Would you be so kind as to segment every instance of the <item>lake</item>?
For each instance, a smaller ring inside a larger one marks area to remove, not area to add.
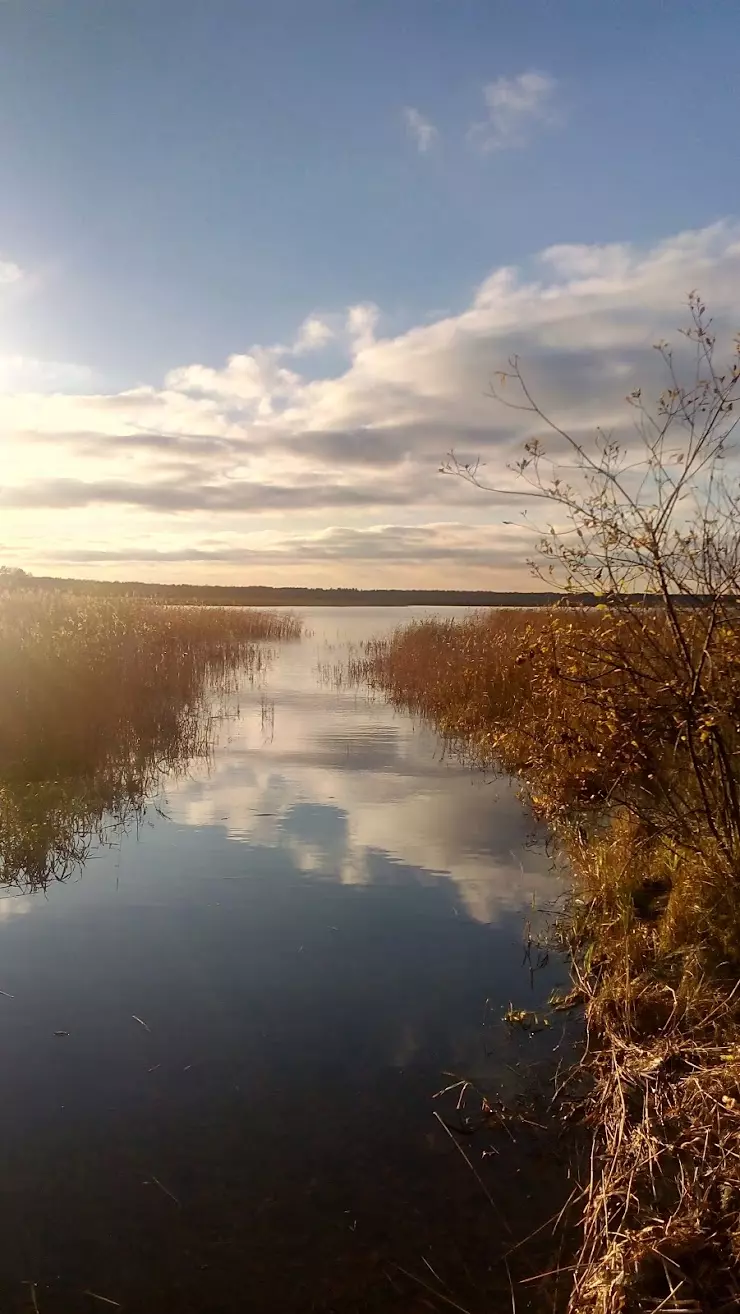
[[[508,1006],[538,1010],[566,972],[528,941],[561,888],[537,830],[509,782],[489,779],[446,757],[435,735],[406,716],[320,674],[344,661],[348,644],[381,634],[417,614],[409,610],[305,609],[306,637],[278,647],[263,677],[228,694],[211,757],[168,779],[139,822],[92,846],[86,862],[35,894],[4,891],[0,907],[0,1115],[0,1309],[54,1311],[306,1311],[512,1310],[502,1251],[556,1211],[564,1182],[532,1130],[520,1134],[491,1121],[474,1132],[458,1104],[463,1079],[504,1100],[517,1096],[538,1071],[553,1072],[565,1042],[557,1027],[531,1034],[502,1021]],[[522,1287],[516,1309],[538,1308]]]

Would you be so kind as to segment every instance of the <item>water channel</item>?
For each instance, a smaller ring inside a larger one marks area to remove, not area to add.
[[[263,679],[232,694],[210,758],[169,779],[137,824],[94,845],[85,864],[33,894],[6,890],[0,902],[0,1309],[72,1314],[82,1310],[323,1312],[512,1309],[496,1247],[550,1215],[560,1187],[513,1136],[452,1137],[444,1125],[455,1112],[455,1091],[434,1101],[439,1090],[467,1078],[506,1100],[539,1064],[555,1065],[559,1038],[554,1029],[532,1035],[501,1020],[509,1004],[539,1009],[565,973],[556,961],[536,972],[522,946],[561,886],[512,785],[473,773],[445,754],[434,733],[383,702],[321,678],[320,668],[342,663],[347,646],[411,618],[410,611],[305,609],[306,637],[279,647]]]

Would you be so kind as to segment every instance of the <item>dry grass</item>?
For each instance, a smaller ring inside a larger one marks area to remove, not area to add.
[[[567,837],[585,832],[591,837],[589,880],[623,895],[665,893],[668,905],[660,919],[661,951],[701,944],[710,958],[734,953],[740,941],[739,871],[729,867],[705,819],[706,800],[720,812],[723,781],[716,769],[715,732],[719,731],[733,761],[740,759],[740,640],[735,632],[720,636],[713,649],[706,729],[697,748],[702,794],[676,709],[679,701],[672,637],[660,613],[647,611],[638,625],[608,610],[555,610],[480,613],[461,621],[427,620],[398,630],[390,640],[371,643],[353,661],[350,676],[379,690],[395,702],[428,719],[466,761],[492,769],[499,768],[521,779],[534,809]],[[616,849],[606,844],[607,861],[603,866],[605,829],[614,834],[623,853],[623,814],[631,818],[629,856],[617,880],[614,869]],[[637,678],[632,664],[641,662]]]
[[[562,837],[574,867],[575,885],[570,917],[560,928],[572,958],[575,987],[585,1007],[586,1052],[570,1083],[580,1090],[573,1102],[563,1101],[563,1112],[572,1112],[593,1129],[593,1147],[589,1173],[583,1187],[583,1238],[570,1305],[572,1314],[637,1314],[646,1311],[687,1314],[740,1308],[740,1000],[737,995],[737,966],[715,958],[702,938],[707,909],[686,907],[675,926],[677,894],[664,884],[666,857],[657,841],[646,842],[635,822],[622,811],[596,835],[573,829]],[[681,882],[688,891],[701,885],[703,872],[696,859],[687,859]]]
[[[687,1314],[740,1308],[740,873],[728,866],[703,807],[719,784],[711,735],[698,737],[702,778],[698,784],[675,724],[676,678],[669,632],[661,615],[647,612],[636,626],[610,611],[481,614],[460,622],[426,621],[401,630],[389,641],[368,645],[350,673],[431,722],[466,760],[517,774],[536,810],[549,821],[573,867],[574,891],[570,918],[562,928],[585,1009],[587,1038],[584,1060],[569,1088],[579,1087],[577,1113],[593,1127],[593,1157],[583,1192],[583,1248],[575,1269],[571,1314],[636,1314],[641,1311]],[[740,695],[735,635],[719,633],[708,678],[706,703],[736,761]],[[641,684],[630,676],[636,665],[650,677]]]
[[[631,982],[629,1009],[644,1034],[635,1036],[618,1009],[607,1020],[596,984],[584,982],[589,1028],[588,1073],[592,1088],[582,1108],[595,1133],[591,1175],[585,1191],[584,1236],[570,1309],[610,1314],[661,1309],[681,1313],[740,1309],[738,1208],[740,1204],[740,1050],[738,1046],[738,1011],[711,987],[697,988],[692,999],[678,999],[670,987],[649,978]]]
[[[14,591],[0,595],[0,880],[26,889],[66,875],[85,855],[91,843],[111,821],[119,824],[138,814],[165,774],[182,769],[192,757],[207,753],[212,737],[213,689],[224,688],[239,669],[256,675],[270,656],[261,640],[291,639],[300,634],[300,624],[293,616],[247,610],[164,606],[126,599],[110,600]]]

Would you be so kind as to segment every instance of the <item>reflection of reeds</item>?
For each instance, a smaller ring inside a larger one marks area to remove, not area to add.
[[[268,699],[263,695],[261,701],[261,727],[265,741],[273,742],[275,730],[275,704],[273,699]]]
[[[264,666],[268,654],[260,641],[298,637],[301,624],[292,616],[233,609],[160,606],[143,602],[16,592],[0,595],[0,879],[26,889],[68,874],[110,822],[121,823],[138,814],[164,774],[182,770],[191,758],[207,754],[212,736],[213,692],[225,691],[239,669],[255,676]]]

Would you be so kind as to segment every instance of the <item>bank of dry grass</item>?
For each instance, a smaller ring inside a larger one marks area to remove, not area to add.
[[[680,671],[670,627],[658,610],[624,619],[614,610],[554,610],[546,613],[498,612],[455,622],[429,620],[398,631],[390,641],[369,645],[351,673],[430,721],[468,761],[514,773],[521,779],[536,811],[550,822],[572,864],[575,880],[571,916],[563,930],[572,953],[576,988],[585,1008],[587,1040],[578,1110],[594,1129],[594,1154],[583,1194],[583,1248],[575,1272],[571,1310],[612,1314],[651,1310],[687,1314],[740,1308],[740,896],[722,822],[728,787],[726,762],[734,774],[740,718],[740,670],[734,626],[717,633],[695,733],[682,739]],[[704,630],[684,616],[681,632],[699,642]]]
[[[207,752],[212,736],[213,690],[225,689],[238,669],[256,676],[268,658],[267,642],[298,637],[301,624],[291,615],[227,608],[171,607],[127,599],[112,600],[14,590],[0,593],[0,881],[25,888],[36,887],[55,877],[63,877],[80,861],[108,818],[119,823],[139,813],[162,777]]]

